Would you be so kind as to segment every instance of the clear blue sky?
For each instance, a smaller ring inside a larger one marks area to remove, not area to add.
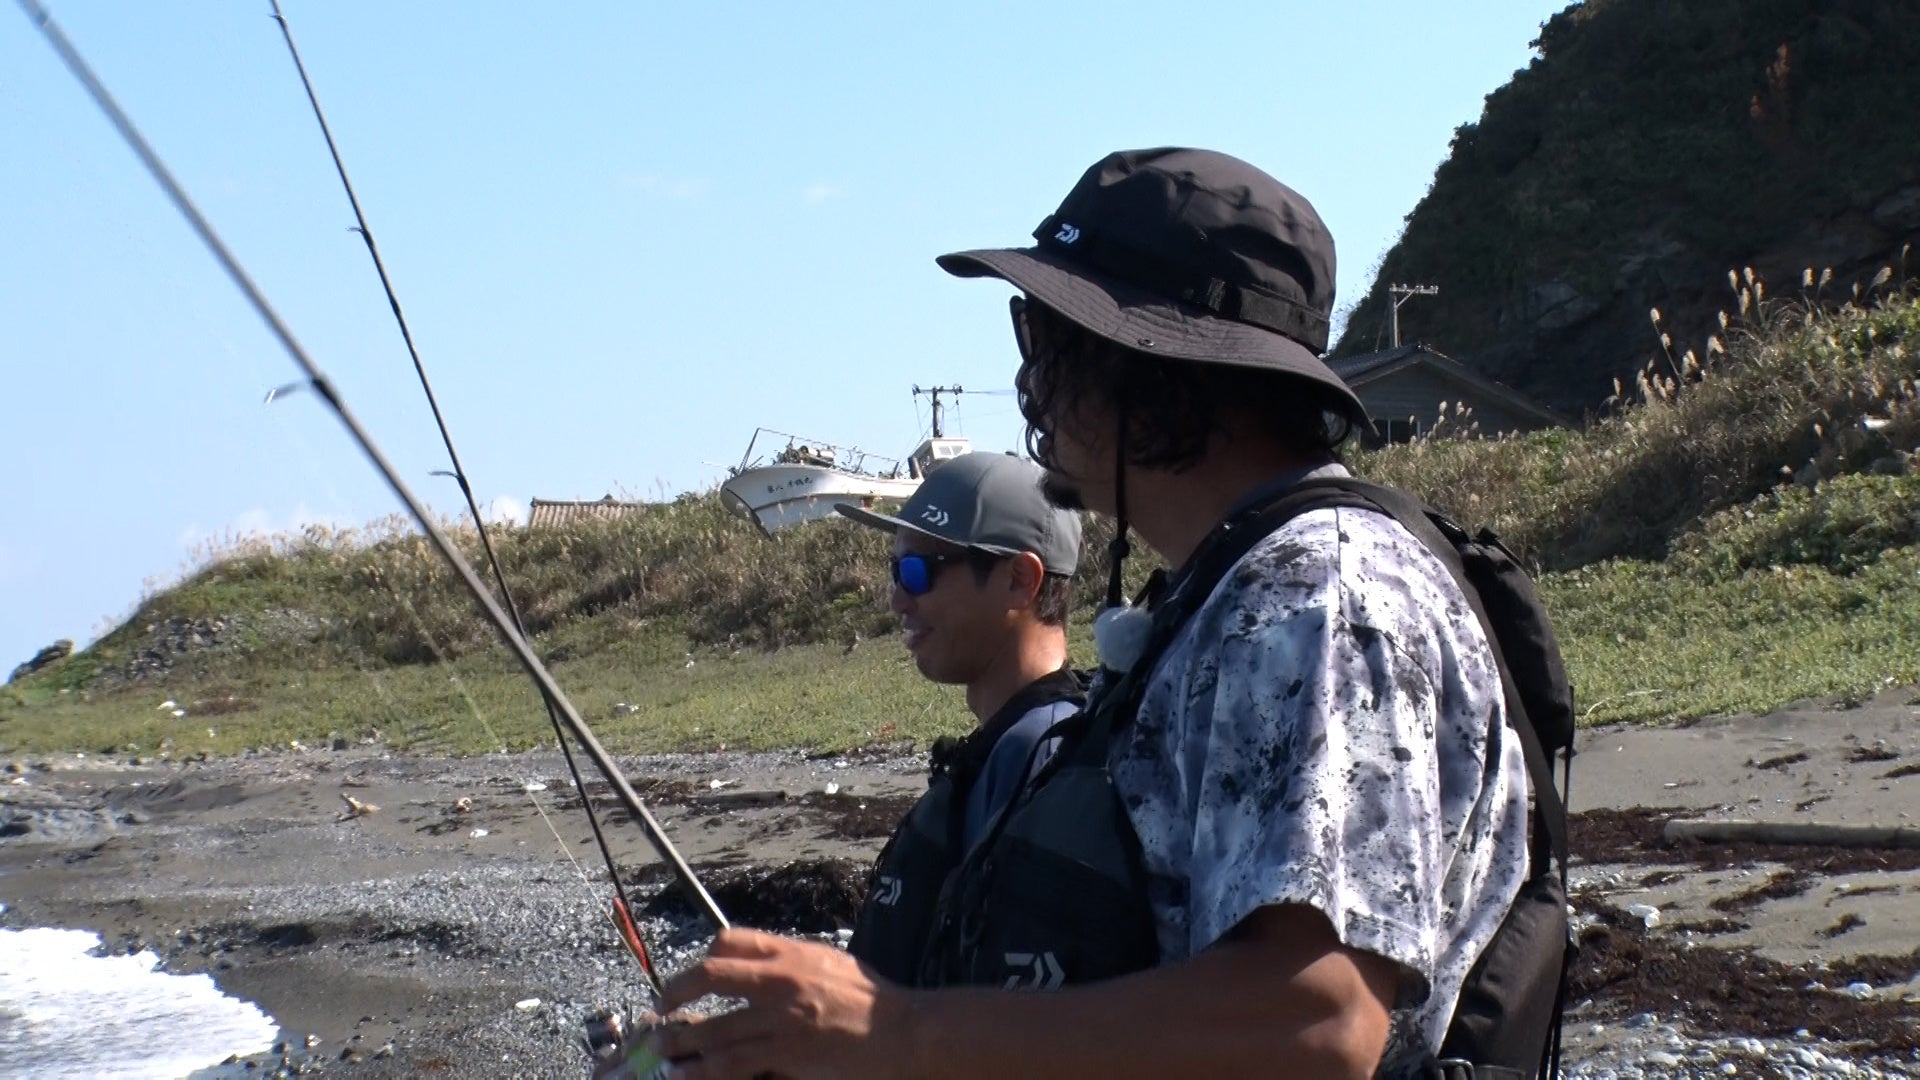
[[[926,423],[908,391],[914,383],[1006,389],[1016,363],[1000,285],[948,279],[932,260],[949,249],[1023,242],[1086,166],[1111,149],[1178,143],[1226,150],[1265,168],[1314,201],[1339,241],[1341,302],[1351,302],[1429,182],[1455,127],[1478,118],[1484,97],[1531,60],[1530,41],[1561,0],[1293,2],[1215,7],[1206,26],[1171,5],[1133,2],[921,4],[394,3],[389,0],[283,0],[478,494],[507,511],[531,498],[658,497],[714,484],[759,424],[901,455]],[[312,397],[260,403],[295,371],[14,4],[0,7],[0,674],[58,636],[86,642],[128,615],[147,581],[176,575],[209,536],[380,518],[398,507]],[[50,2],[54,12],[415,488],[448,513],[459,503],[425,404],[266,2]],[[1014,447],[1020,422],[1007,397],[963,398],[957,419],[978,445]]]

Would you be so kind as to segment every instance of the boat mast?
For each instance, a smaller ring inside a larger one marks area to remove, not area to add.
[[[911,389],[915,397],[926,395],[931,397],[932,427],[931,437],[938,438],[943,437],[943,410],[940,395],[944,393],[957,397],[963,392],[963,388],[957,385],[948,387],[937,386],[924,389],[916,385]]]

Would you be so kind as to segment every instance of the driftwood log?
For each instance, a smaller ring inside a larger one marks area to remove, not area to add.
[[[1720,821],[1675,818],[1668,821],[1663,830],[1663,839],[1670,844],[1682,841],[1708,843],[1744,842],[1749,843],[1837,847],[1920,848],[1920,830],[1912,827],[1752,821]]]
[[[789,795],[785,790],[755,790],[717,791],[697,793],[686,800],[691,804],[713,806],[746,806],[769,805],[786,801]]]

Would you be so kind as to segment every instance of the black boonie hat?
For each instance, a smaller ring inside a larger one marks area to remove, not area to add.
[[[940,256],[938,265],[959,277],[999,277],[1091,332],[1127,348],[1174,359],[1269,370],[1317,384],[1361,426],[1370,422],[1356,395],[1318,356],[1327,348],[1334,294],[1335,255],[1332,237],[1308,200],[1260,170],[1226,154],[1182,147],[1114,152],[1088,170],[1053,214],[1035,230],[1036,247],[974,250]]]

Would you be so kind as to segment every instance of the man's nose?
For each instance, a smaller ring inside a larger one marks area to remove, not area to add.
[[[889,606],[892,613],[903,617],[909,613],[915,600],[900,584],[896,583],[891,586],[889,601]]]

